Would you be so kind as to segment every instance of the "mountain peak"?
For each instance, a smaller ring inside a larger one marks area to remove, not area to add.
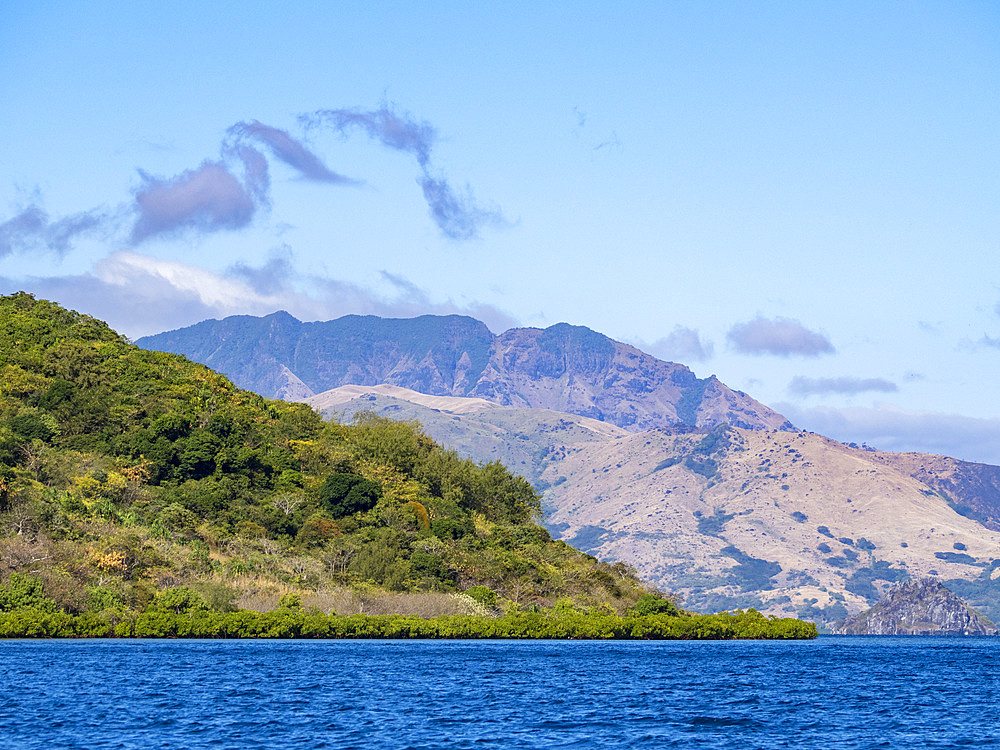
[[[274,320],[291,323],[300,323],[302,322],[284,310],[278,310],[263,317],[266,320]],[[251,317],[250,315],[245,317]]]

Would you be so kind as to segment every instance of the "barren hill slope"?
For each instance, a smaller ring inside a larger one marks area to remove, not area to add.
[[[570,543],[603,558],[630,562],[647,579],[685,595],[689,604],[696,607],[756,606],[767,611],[798,611],[828,622],[867,607],[887,583],[901,577],[935,575],[944,579],[991,580],[1000,563],[1000,534],[961,514],[928,485],[892,465],[889,458],[854,449],[814,434],[735,430],[722,434],[728,445],[705,450],[704,436],[673,436],[652,431],[570,451],[566,458],[547,467],[541,476],[554,484],[545,494],[548,524]],[[995,591],[992,602],[975,604],[994,611],[998,604]]]

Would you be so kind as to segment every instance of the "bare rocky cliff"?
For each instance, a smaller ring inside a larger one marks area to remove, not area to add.
[[[840,634],[859,635],[909,635],[996,636],[998,631],[995,625],[935,579],[926,578],[918,580],[896,583],[889,587],[885,595],[875,606],[847,620],[835,631]]]

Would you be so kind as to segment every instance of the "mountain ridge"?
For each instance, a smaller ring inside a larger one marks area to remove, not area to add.
[[[550,409],[595,418],[634,432],[657,427],[709,429],[722,422],[750,429],[795,429],[786,418],[740,391],[733,391],[714,376],[700,380],[686,365],[664,361],[585,327],[561,323],[545,328],[514,328],[496,335],[474,318],[456,315],[396,319],[351,315],[328,321],[304,323],[283,311],[262,317],[233,316],[138,339],[138,346],[185,355],[228,376],[238,385],[270,397],[304,398],[344,385],[394,385],[430,395],[478,397],[506,406]]]

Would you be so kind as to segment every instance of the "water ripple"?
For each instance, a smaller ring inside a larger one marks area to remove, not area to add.
[[[632,643],[542,642],[0,641],[0,748],[88,747],[97,750],[152,748],[353,748],[374,746],[415,750],[499,748],[780,748],[975,747],[1000,744],[1000,712],[993,698],[1000,685],[1000,639],[822,638],[812,642]]]

